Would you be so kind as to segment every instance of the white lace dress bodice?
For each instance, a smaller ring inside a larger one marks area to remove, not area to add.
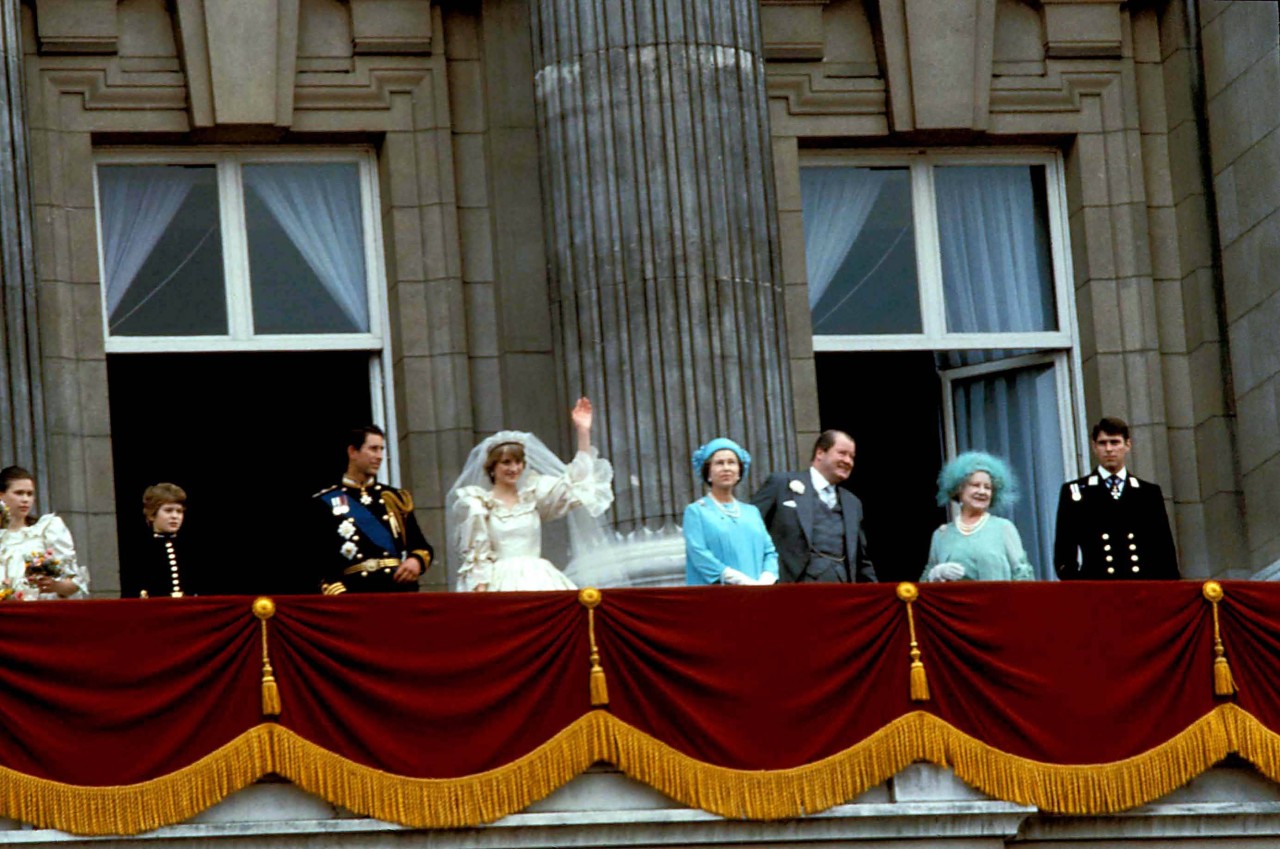
[[[83,597],[88,595],[88,575],[78,562],[71,533],[62,519],[54,513],[44,514],[35,524],[15,530],[0,530],[0,585],[14,591],[11,600],[33,601],[40,598],[51,599],[60,597],[55,593],[39,593],[37,587],[28,581],[26,575],[26,559],[28,555],[51,551],[58,560],[62,578],[71,580],[78,589],[71,597]]]
[[[543,521],[561,518],[574,509],[586,509],[593,515],[600,515],[613,501],[611,467],[592,452],[578,452],[561,476],[529,474],[520,484],[517,503],[507,504],[496,499],[490,489],[477,486],[462,487],[455,492],[455,508],[466,512],[459,529],[457,542],[463,554],[458,576],[458,591],[504,591],[577,589],[571,580],[541,555]]]

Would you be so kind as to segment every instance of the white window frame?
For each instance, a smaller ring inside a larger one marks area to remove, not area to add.
[[[119,148],[109,147],[94,150],[93,174],[103,335],[106,354],[327,351],[367,351],[369,355],[369,382],[373,422],[386,432],[387,473],[390,485],[400,485],[393,388],[386,376],[392,372],[390,319],[385,295],[386,285],[376,154],[370,145],[326,149],[279,147],[208,147],[194,148],[138,147]],[[219,335],[185,336],[111,336],[107,306],[98,171],[99,165],[212,165],[216,167],[228,333]],[[241,170],[246,164],[286,163],[356,163],[360,185],[370,329],[363,333],[254,334],[252,304]]]
[[[951,385],[953,379],[1000,372],[1041,363],[1053,363],[1058,387],[1060,426],[1063,440],[1064,474],[1071,478],[1088,459],[1082,419],[1084,404],[1069,236],[1064,164],[1060,151],[1021,147],[987,151],[967,149],[820,151],[804,154],[799,167],[907,167],[911,180],[917,278],[922,331],[918,333],[878,334],[812,334],[814,353],[834,352],[1008,350],[1037,349],[1033,354],[975,366],[942,370],[945,450],[948,460],[957,454]],[[1055,308],[1058,326],[1057,331],[978,333],[947,332],[941,256],[933,169],[937,166],[1040,165],[1044,169]]]
[[[1062,436],[1062,464],[1069,477],[1073,477],[1077,453],[1072,399],[1074,394],[1068,352],[1062,351],[1051,352],[1045,351],[974,365],[941,370],[940,375],[942,385],[945,451],[947,458],[952,460],[959,452],[955,417],[953,384],[957,381],[992,375],[1004,374],[1026,368],[1047,365],[1052,366],[1057,390],[1058,414]]]
[[[94,189],[98,198],[98,166],[106,165],[211,165],[216,166],[228,333],[196,336],[112,336],[107,313],[101,213],[101,204],[95,204],[98,239],[99,281],[103,281],[102,292],[103,333],[107,353],[345,350],[380,350],[389,334],[384,301],[385,282],[380,221],[374,210],[379,209],[375,162],[370,148],[332,150],[199,148],[195,149],[105,149],[95,152]],[[245,225],[241,168],[247,164],[282,163],[351,163],[357,165],[361,191],[367,293],[371,328],[366,333],[323,333],[267,334],[254,332],[248,249]]]

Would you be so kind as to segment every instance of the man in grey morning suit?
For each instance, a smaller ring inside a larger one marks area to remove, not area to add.
[[[822,433],[815,444],[811,467],[804,471],[772,474],[751,500],[760,511],[778,552],[780,581],[785,582],[876,582],[876,574],[867,553],[866,537],[862,527],[863,512],[860,499],[837,485],[847,479],[853,468],[856,445],[848,434],[833,429]]]

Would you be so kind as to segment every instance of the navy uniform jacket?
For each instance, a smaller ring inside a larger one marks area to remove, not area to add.
[[[1118,499],[1112,496],[1104,480],[1096,471],[1091,474],[1065,484],[1060,491],[1054,549],[1054,561],[1058,577],[1064,580],[1179,579],[1176,551],[1167,516],[1160,487],[1129,473]]]
[[[393,577],[401,561],[413,554],[421,558],[424,572],[432,561],[433,550],[421,531],[413,514],[413,501],[409,492],[375,482],[361,488],[344,478],[343,483],[316,493],[312,498],[317,525],[312,542],[312,556],[321,591],[330,595],[348,592],[415,592],[418,588],[417,582],[395,582]],[[360,507],[368,514],[363,520],[359,517]],[[369,528],[367,522],[375,522],[375,527]]]
[[[148,528],[142,550],[145,554],[138,557],[135,585],[122,589],[122,597],[138,597],[144,591],[148,597],[180,597],[198,595],[204,590],[198,582],[203,576],[197,562],[198,558],[178,535],[155,533]]]

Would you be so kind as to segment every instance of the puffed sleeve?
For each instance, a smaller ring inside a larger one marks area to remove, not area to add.
[[[68,528],[61,518],[53,514],[48,514],[44,519],[45,526],[41,535],[45,545],[60,562],[61,578],[72,581],[78,589],[69,598],[78,598],[87,597],[89,588],[89,578],[86,570],[78,563],[73,538]]]
[[[685,509],[683,516],[683,533],[686,545],[686,572],[689,584],[714,584],[721,583],[726,565],[717,558],[708,547],[705,529],[698,502],[694,502]]]
[[[490,509],[485,490],[480,487],[471,486],[458,489],[454,508],[462,516],[458,528],[457,543],[462,554],[462,560],[457,573],[462,590],[469,591],[490,583],[490,570],[494,557],[489,530],[489,515]]]
[[[1034,572],[1024,548],[1018,530],[1012,522],[1005,522],[1004,539],[1007,557],[1011,573],[1011,580],[1018,581],[1029,581],[1034,579]]]
[[[579,451],[560,476],[545,475],[538,477],[534,483],[535,497],[541,519],[548,520],[560,518],[576,507],[581,507],[594,517],[602,515],[613,503],[614,497],[612,486],[613,466],[606,460],[599,458],[597,450],[593,447],[588,451]]]

